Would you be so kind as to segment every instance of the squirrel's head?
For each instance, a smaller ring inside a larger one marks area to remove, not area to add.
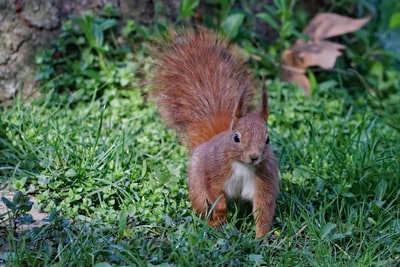
[[[268,103],[266,91],[267,90],[263,89],[262,100],[260,107],[254,112],[248,113],[244,104],[245,93],[241,96],[234,112],[230,130],[230,142],[231,142],[235,152],[235,160],[252,165],[256,165],[262,161],[264,157],[264,152],[269,142],[269,137],[266,125],[266,122],[268,118]]]

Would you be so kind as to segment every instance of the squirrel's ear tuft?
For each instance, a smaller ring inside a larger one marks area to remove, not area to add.
[[[262,95],[262,99],[261,104],[258,110],[258,115],[266,121],[268,120],[268,114],[269,116],[268,107],[268,99],[267,90],[265,86],[265,84],[263,81]]]
[[[231,127],[232,131],[235,128],[238,121],[238,120],[244,116],[246,112],[245,101],[246,94],[246,90],[243,90],[238,101],[236,108],[235,108],[232,120]]]

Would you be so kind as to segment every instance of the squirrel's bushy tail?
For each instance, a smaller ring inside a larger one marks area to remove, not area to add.
[[[235,55],[228,41],[212,32],[200,27],[197,31],[192,30],[181,33],[171,33],[171,44],[157,51],[158,62],[155,69],[155,76],[152,83],[154,88],[158,107],[163,118],[168,126],[176,130],[182,141],[190,150],[221,132],[229,129],[233,113],[241,95],[245,93],[245,108],[251,100],[250,93],[253,79],[251,74],[247,69],[243,59]]]

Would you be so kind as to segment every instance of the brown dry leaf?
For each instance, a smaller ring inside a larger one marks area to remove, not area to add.
[[[298,55],[294,51],[290,50],[285,50],[282,55],[283,60],[286,64],[282,65],[281,74],[281,80],[287,82],[294,84],[297,84],[305,90],[306,95],[309,95],[310,91],[310,83],[305,73],[306,67],[304,67],[304,63]]]
[[[339,35],[355,31],[362,27],[366,23],[370,20],[370,17],[359,19],[355,19],[340,15],[332,13],[320,13],[314,17],[310,23],[303,31],[310,39],[316,42],[320,40]]]
[[[318,66],[325,69],[329,69],[333,68],[337,57],[342,54],[340,50],[344,49],[346,47],[343,45],[327,41],[321,41],[317,43],[305,43],[301,41],[295,44],[292,49],[296,56],[294,61],[300,61],[301,59],[302,64],[301,68],[305,68],[311,66]],[[296,67],[300,67],[298,64]]]
[[[341,50],[345,49],[345,46],[337,43],[322,40],[326,38],[354,31],[363,26],[371,18],[367,17],[362,19],[355,19],[331,13],[322,13],[315,16],[308,26],[302,32],[309,36],[309,41],[305,42],[299,38],[292,47],[292,48],[283,52],[282,57],[283,64],[281,74],[281,80],[300,85],[308,96],[310,92],[310,83],[305,73],[307,67],[314,66],[318,66],[324,69],[329,69],[333,68],[337,57],[342,54]]]
[[[289,83],[296,84],[302,88],[304,89],[306,95],[310,95],[310,84],[309,80],[305,74],[295,71],[292,69],[283,68],[281,72],[281,80]]]

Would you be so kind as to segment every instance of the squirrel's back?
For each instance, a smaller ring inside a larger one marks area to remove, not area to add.
[[[208,140],[219,133],[229,129],[232,119],[232,115],[241,96],[245,95],[245,108],[251,101],[252,75],[247,69],[244,60],[234,54],[228,41],[205,29],[201,28],[196,31],[192,30],[181,33],[171,33],[171,44],[157,52],[158,62],[156,66],[153,84],[156,94],[158,107],[162,116],[166,121],[168,126],[176,130],[181,137],[181,141],[191,149]]]

